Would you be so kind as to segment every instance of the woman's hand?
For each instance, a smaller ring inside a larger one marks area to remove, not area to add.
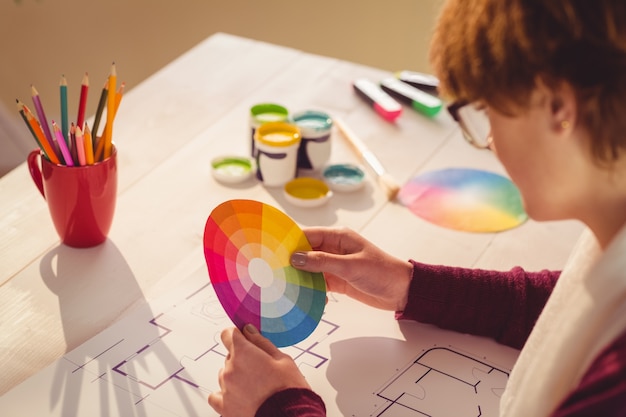
[[[316,227],[304,229],[304,232],[314,250],[309,252],[297,252],[291,255],[291,264],[296,268],[307,271],[324,273],[329,291],[345,294],[368,305],[383,309],[397,311],[403,310],[406,304],[408,291],[412,276],[413,266],[407,261],[403,261],[386,253],[352,230],[344,228],[333,228]]]
[[[228,352],[224,367],[220,372],[218,378],[221,391],[211,393],[208,398],[209,405],[223,417],[253,417],[263,402],[273,394],[288,388],[311,388],[291,357],[283,353],[274,346],[270,340],[261,335],[255,327],[247,324],[242,332],[235,328],[225,329],[221,335],[222,341]]]

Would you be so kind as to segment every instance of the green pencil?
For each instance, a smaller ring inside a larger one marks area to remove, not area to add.
[[[62,131],[65,141],[69,146],[69,138],[68,134],[69,130],[68,115],[67,92],[67,83],[66,79],[63,74],[60,83],[60,96],[61,118],[61,123]]]

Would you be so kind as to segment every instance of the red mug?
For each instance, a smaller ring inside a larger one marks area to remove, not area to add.
[[[103,161],[92,165],[74,166],[56,165],[41,155],[40,150],[34,150],[28,155],[27,162],[32,179],[47,203],[55,227],[63,243],[69,246],[83,248],[95,246],[105,241],[111,226],[116,203],[117,187],[117,153],[114,146],[111,156]]]

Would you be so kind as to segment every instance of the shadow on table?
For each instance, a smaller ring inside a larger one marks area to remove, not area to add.
[[[328,380],[337,392],[336,403],[342,415],[393,416],[469,416],[474,415],[497,416],[500,399],[506,385],[510,371],[485,359],[492,354],[511,356],[513,349],[497,345],[493,340],[443,330],[432,326],[411,322],[400,321],[399,325],[406,340],[381,337],[362,337],[344,340],[331,344],[331,359],[328,366],[327,375]],[[467,352],[481,352],[480,356],[474,356]]]
[[[408,363],[418,352],[405,341],[383,337],[360,337],[341,341],[331,344],[331,357],[328,365],[327,378],[330,383],[337,392],[335,401],[343,416],[370,416],[379,415],[380,407],[384,405],[384,400],[377,397],[377,390],[398,371],[398,366]],[[333,400],[329,398],[325,398],[326,403]]]
[[[133,273],[123,256],[112,241],[108,240],[96,247],[85,249],[74,249],[61,244],[43,257],[40,266],[42,279],[51,291],[57,295],[67,352],[57,363],[50,391],[49,410],[59,416],[151,416],[164,414],[164,410],[153,410],[154,406],[148,399],[153,391],[174,377],[172,372],[179,370],[180,362],[164,344],[159,342],[160,338],[169,331],[156,323],[156,319],[145,299]],[[189,415],[193,415],[193,408],[186,393],[177,384],[171,384],[173,393]],[[114,331],[112,337],[110,326],[132,308],[134,320],[125,329]]]

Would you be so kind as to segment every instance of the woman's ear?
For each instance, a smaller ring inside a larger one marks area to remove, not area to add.
[[[570,83],[563,81],[559,81],[549,86],[539,79],[537,88],[545,95],[546,103],[549,106],[551,125],[556,132],[562,132],[570,130],[576,126],[577,118],[577,103],[575,93]]]

